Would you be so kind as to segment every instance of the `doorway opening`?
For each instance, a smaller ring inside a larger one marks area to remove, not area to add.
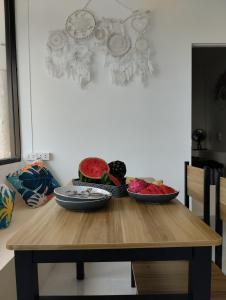
[[[222,173],[226,165],[226,45],[194,44],[192,48],[192,161],[193,165],[200,167],[210,164],[210,167],[222,168]]]

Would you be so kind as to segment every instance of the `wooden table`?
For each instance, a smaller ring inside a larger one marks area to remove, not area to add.
[[[108,207],[100,211],[89,213],[78,213],[65,210],[57,205],[53,199],[31,220],[25,224],[7,244],[8,249],[15,250],[15,258],[18,300],[47,300],[86,299],[94,296],[71,297],[67,296],[39,296],[37,267],[37,263],[90,262],[131,261],[152,261],[185,260],[190,261],[189,276],[189,295],[158,295],[98,296],[98,298],[108,299],[117,297],[117,299],[131,298],[148,299],[179,299],[210,300],[211,264],[211,258],[212,246],[221,245],[221,238],[197,217],[176,201],[166,205],[152,205],[140,204],[126,196],[125,198],[112,199]]]

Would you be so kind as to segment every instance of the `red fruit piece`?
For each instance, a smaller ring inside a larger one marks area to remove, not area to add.
[[[143,189],[145,189],[148,185],[149,184],[145,181],[140,179],[133,179],[135,180],[131,180],[129,184],[129,191],[136,193],[138,193]]]
[[[150,194],[150,192],[147,188],[145,189],[144,189],[139,192],[141,194],[145,194],[143,195],[147,194]]]
[[[116,186],[121,186],[121,182],[114,176],[110,174],[108,174],[110,179],[114,184]]]
[[[176,192],[173,188],[170,187],[165,185],[162,185],[160,186],[162,193],[167,194],[172,194]]]
[[[103,159],[95,157],[90,157],[81,161],[79,167],[79,177],[84,178],[97,180],[99,179],[100,180],[104,172],[108,173],[110,170],[110,169],[107,163]]]
[[[159,188],[159,186],[153,184],[149,184],[147,188],[150,194],[161,194],[161,192]]]

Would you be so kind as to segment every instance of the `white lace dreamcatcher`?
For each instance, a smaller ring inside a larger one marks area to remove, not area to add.
[[[60,78],[66,76],[69,78],[77,79],[81,87],[84,88],[94,79],[92,75],[93,57],[96,51],[104,51],[105,55],[105,66],[109,68],[113,84],[121,86],[126,85],[133,80],[137,75],[145,85],[153,71],[149,41],[146,35],[150,26],[150,11],[143,12],[135,11],[125,20],[104,18],[97,21],[92,13],[87,9],[92,0],[89,0],[83,9],[78,10],[73,13],[67,18],[64,30],[57,30],[50,33],[47,44],[48,51],[47,66],[50,73],[53,77]],[[114,0],[118,3],[129,10],[131,10],[118,0]]]
[[[47,62],[47,67],[50,73],[53,77],[60,78],[66,76],[78,81],[79,85],[84,89],[92,80],[92,63],[93,53],[88,43],[87,43],[91,38],[96,26],[96,20],[92,13],[86,9],[88,5],[91,1],[90,0],[83,9],[75,11],[67,18],[64,30],[58,30],[50,33],[47,44],[48,53]]]
[[[144,36],[150,24],[150,12],[143,13],[136,11],[124,21],[120,20],[111,20],[113,30],[109,36],[106,46],[106,58],[105,65],[109,67],[112,80],[114,84],[124,86],[134,79],[135,76],[139,76],[143,84],[147,83],[149,78],[153,71],[153,68],[151,60],[151,50],[149,44],[149,40]],[[116,31],[115,27],[118,27],[118,31]],[[131,32],[131,27],[134,31]],[[130,30],[130,35],[127,33]],[[128,24],[130,20],[132,22]]]

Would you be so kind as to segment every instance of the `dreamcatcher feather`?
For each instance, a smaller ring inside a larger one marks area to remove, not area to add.
[[[47,45],[48,56],[47,57],[46,62],[49,73],[54,77],[59,78],[63,77],[65,74],[67,62],[68,58],[69,48],[70,47],[68,38],[65,32],[63,31],[58,30],[50,33]]]
[[[91,74],[91,65],[93,53],[88,47],[79,44],[75,44],[73,39],[72,39],[63,31],[55,31],[50,34],[49,39],[47,45],[48,52],[48,56],[46,61],[49,72],[53,77],[60,78],[64,77],[65,75],[70,78],[76,79],[82,88],[83,88],[90,83],[92,79]]]
[[[68,69],[67,73],[72,76],[72,77],[75,81],[77,79],[81,87],[84,88],[92,81],[91,71],[91,67],[93,54],[87,47],[83,46],[76,47],[76,45],[71,51],[70,56],[68,62]]]

